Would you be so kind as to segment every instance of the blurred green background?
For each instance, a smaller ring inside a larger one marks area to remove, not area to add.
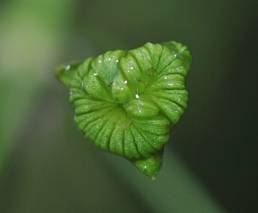
[[[157,213],[201,213],[230,212],[235,213],[258,212],[258,152],[257,122],[258,108],[258,74],[257,70],[258,54],[258,3],[254,0],[219,0],[215,1],[165,0],[108,0],[0,0],[0,213],[79,213],[83,212],[98,213],[136,213],[140,212]],[[137,47],[148,41],[159,42],[175,40],[186,44],[192,52],[193,58],[192,68],[187,81],[190,94],[189,107],[179,124],[175,127],[169,143],[166,148],[163,168],[156,182],[152,182],[137,171],[127,161],[98,150],[81,135],[73,121],[72,109],[68,101],[66,91],[55,79],[54,72],[58,65],[77,59],[81,60],[98,54],[110,49],[128,49]]]

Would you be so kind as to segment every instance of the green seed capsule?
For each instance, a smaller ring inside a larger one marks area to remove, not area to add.
[[[126,51],[119,50],[115,51],[109,51],[95,58],[90,58],[81,63],[66,66],[59,69],[57,76],[60,81],[68,88],[70,97],[69,98],[74,108],[75,114],[75,120],[83,134],[93,142],[98,147],[103,150],[108,151],[121,156],[129,160],[143,173],[154,180],[161,167],[164,144],[168,141],[170,130],[179,120],[187,106],[188,94],[185,84],[185,78],[189,70],[191,63],[191,55],[187,48],[181,44],[176,42],[168,42],[160,44],[147,43],[143,46],[132,50]]]

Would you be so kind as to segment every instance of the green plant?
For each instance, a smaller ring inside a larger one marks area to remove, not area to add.
[[[176,124],[187,106],[188,93],[185,86],[185,78],[190,67],[191,61],[191,55],[187,48],[181,44],[176,42],[168,42],[160,44],[147,43],[142,47],[127,51],[119,50],[113,51],[109,51],[95,58],[90,58],[81,63],[77,63],[60,68],[58,74],[58,79],[70,90],[70,100],[73,105],[75,113],[75,120],[83,134],[101,149],[117,154],[124,157],[130,161],[142,172],[154,180],[162,164],[163,147],[168,140],[171,127]]]

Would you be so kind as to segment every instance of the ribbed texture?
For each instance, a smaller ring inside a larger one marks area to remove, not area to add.
[[[91,58],[80,64],[74,65],[70,65],[59,72],[59,79],[70,89],[70,100],[74,106],[75,116],[75,120],[83,134],[93,142],[97,146],[102,149],[122,156],[135,163],[140,170],[149,176],[155,176],[161,164],[157,166],[155,162],[147,163],[141,168],[136,162],[149,162],[158,153],[160,154],[164,145],[168,140],[170,128],[177,122],[183,113],[187,105],[188,93],[185,86],[185,77],[190,67],[191,60],[191,56],[186,47],[176,42],[169,42],[162,44],[157,44],[147,43],[142,47],[128,51],[110,51],[93,59]],[[155,164],[156,168],[147,168]]]

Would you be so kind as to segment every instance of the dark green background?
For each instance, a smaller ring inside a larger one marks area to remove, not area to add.
[[[0,213],[33,213],[108,212],[113,213],[130,212],[155,212],[196,213],[223,212],[242,213],[258,211],[258,136],[257,114],[258,110],[258,3],[254,0],[221,0],[213,1],[201,0],[197,1],[183,0],[132,0],[128,1],[116,0],[73,0],[37,0],[6,0],[0,2]],[[128,49],[140,46],[148,41],[160,42],[174,40],[185,43],[193,54],[193,64],[187,81],[190,94],[189,107],[178,125],[173,130],[171,140],[166,149],[171,151],[164,154],[172,158],[165,157],[164,167],[156,183],[151,182],[136,171],[129,163],[117,157],[113,157],[96,149],[93,145],[84,139],[74,124],[72,111],[67,99],[66,90],[54,79],[54,70],[59,64],[96,55],[110,49]],[[188,171],[179,175],[176,165]],[[178,165],[173,159],[174,154],[179,159]],[[199,183],[191,192],[192,183]],[[202,209],[207,197],[207,206]],[[198,198],[199,188],[203,192]]]

